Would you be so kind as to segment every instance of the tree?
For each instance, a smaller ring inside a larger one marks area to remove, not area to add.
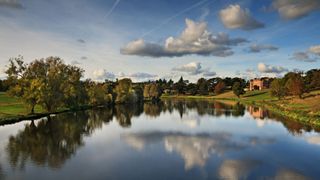
[[[193,83],[189,83],[186,88],[187,93],[191,95],[196,95],[198,90],[198,89],[197,85]]]
[[[299,98],[302,98],[302,94],[304,93],[304,85],[302,77],[300,75],[298,76],[293,76],[288,79],[285,85],[285,86],[287,89],[289,94],[295,96],[299,96]]]
[[[220,94],[224,91],[225,85],[226,84],[222,81],[219,81],[215,87],[214,86],[214,91],[216,95]]]
[[[313,69],[308,71],[307,71],[305,76],[304,79],[306,87],[307,90],[311,90],[320,89],[320,69]]]
[[[178,94],[184,94],[185,92],[186,85],[185,80],[184,82],[182,75],[178,82],[174,84],[174,90],[177,90]]]
[[[131,79],[127,78],[125,78],[118,81],[118,85],[115,88],[115,93],[117,94],[116,98],[115,103],[130,103],[138,101],[138,100],[132,88],[132,83]]]
[[[8,68],[6,72],[10,86],[9,94],[21,98],[28,108],[30,113],[34,113],[34,108],[37,103],[50,113],[62,106],[71,107],[76,106],[80,103],[84,103],[84,101],[80,101],[84,95],[84,89],[80,81],[84,70],[74,66],[64,64],[62,59],[58,57],[49,57],[45,59],[35,60],[29,64],[24,64],[22,55],[16,58],[10,59]]]
[[[208,83],[206,79],[202,78],[200,78],[197,82],[198,89],[198,93],[201,95],[208,95]]]
[[[158,84],[154,83],[150,84],[145,85],[143,93],[145,99],[147,100],[158,101],[160,98],[162,94],[161,88]]]
[[[113,98],[112,94],[108,93],[106,84],[97,83],[92,81],[88,81],[86,86],[86,90],[88,95],[89,100],[89,104],[94,105],[107,105],[112,103],[113,102]]]
[[[232,87],[233,93],[239,98],[241,97],[239,96],[245,93],[244,89],[240,82],[235,82]]]
[[[34,108],[38,101],[39,92],[37,88],[39,81],[32,75],[36,72],[27,71],[27,64],[24,63],[23,58],[22,56],[18,56],[18,57],[9,59],[9,63],[8,68],[5,72],[7,74],[8,78],[7,77],[9,88],[8,94],[15,97],[21,98],[27,108],[29,113],[32,114],[34,113]]]
[[[274,79],[271,83],[271,87],[270,85],[271,91],[271,95],[276,97],[280,100],[281,98],[285,96],[286,90],[284,86],[283,80],[279,79]]]

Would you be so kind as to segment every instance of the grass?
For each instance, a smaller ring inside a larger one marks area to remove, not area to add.
[[[276,98],[271,96],[270,90],[263,90],[259,91],[249,91],[242,95],[240,99],[235,96],[232,91],[228,91],[218,95],[214,96],[164,96],[164,98],[182,98],[203,99],[224,100],[235,101],[239,101],[245,104],[252,104],[264,107],[274,112],[294,120],[308,124],[320,126],[320,90],[307,93],[303,94],[303,99],[296,97],[286,97],[285,99],[279,100]]]
[[[12,97],[8,96],[5,92],[0,92],[0,118],[6,118],[18,116],[28,115],[27,109],[21,101],[17,98]],[[38,113],[42,113],[44,112],[40,106],[36,106],[35,108],[35,112]]]

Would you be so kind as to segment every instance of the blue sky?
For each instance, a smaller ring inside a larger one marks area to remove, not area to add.
[[[27,63],[39,57],[58,56],[64,59],[66,63],[74,64],[86,70],[85,77],[98,80],[130,77],[136,81],[161,78],[172,78],[176,80],[181,75],[193,81],[200,77],[229,76],[240,76],[248,78],[263,76],[280,76],[290,70],[306,70],[320,67],[320,22],[320,0],[245,0],[239,1],[227,0],[69,0],[0,0],[0,77],[4,77],[4,70],[9,58],[23,55]]]

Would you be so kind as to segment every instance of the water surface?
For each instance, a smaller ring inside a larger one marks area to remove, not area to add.
[[[320,137],[319,130],[279,117],[265,110],[255,107],[249,107],[231,102],[226,103],[211,101],[166,100],[158,104],[146,104],[131,106],[117,106],[109,108],[62,114],[52,117],[31,121],[27,121],[0,127],[0,179],[125,179],[129,180],[136,179],[242,179],[320,179]]]

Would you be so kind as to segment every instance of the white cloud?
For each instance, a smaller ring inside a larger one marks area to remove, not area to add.
[[[319,55],[320,57],[320,45],[315,45],[317,46],[312,46],[309,48],[309,52],[315,54],[315,55]]]
[[[229,46],[237,45],[243,42],[247,42],[246,40],[241,38],[231,39],[227,34],[223,33],[218,34],[217,36],[213,36],[207,29],[207,22],[196,22],[186,18],[186,26],[185,30],[181,33],[179,37],[170,37],[166,39],[164,44],[160,44],[145,42],[142,38],[128,43],[125,47],[121,48],[120,52],[123,54],[130,55],[146,56],[155,57],[171,57],[188,55],[193,54],[208,56],[210,55],[223,57],[232,55],[234,53]]]
[[[280,66],[273,66],[262,63],[259,63],[258,66],[258,71],[262,73],[274,73],[279,74],[285,72],[286,72],[289,70]]]
[[[113,80],[115,79],[115,75],[113,73],[109,72],[104,69],[97,69],[99,70],[94,70],[93,73],[93,78],[96,80],[104,80],[106,79]]]
[[[315,136],[311,136],[305,137],[305,139],[306,141],[311,144],[320,145],[320,136],[317,136],[313,135]]]
[[[249,47],[249,52],[256,53],[263,51],[277,51],[279,48],[272,45],[264,44],[254,44]]]
[[[290,20],[300,18],[306,16],[313,11],[318,10],[320,9],[320,1],[318,0],[274,0],[273,5],[273,6],[278,12],[282,18]]]
[[[190,75],[197,75],[202,74],[207,77],[214,76],[216,75],[216,73],[212,71],[211,72],[209,68],[204,68],[202,67],[200,62],[190,62],[190,63],[183,65],[179,67],[176,67],[171,70],[175,71],[184,72]]]
[[[264,27],[264,24],[256,20],[253,17],[252,18],[248,9],[243,9],[239,6],[241,5],[234,4],[236,5],[230,5],[226,8],[221,10],[219,13],[220,19],[224,25],[226,27],[230,29],[237,29],[237,28],[245,30],[251,30]]]

